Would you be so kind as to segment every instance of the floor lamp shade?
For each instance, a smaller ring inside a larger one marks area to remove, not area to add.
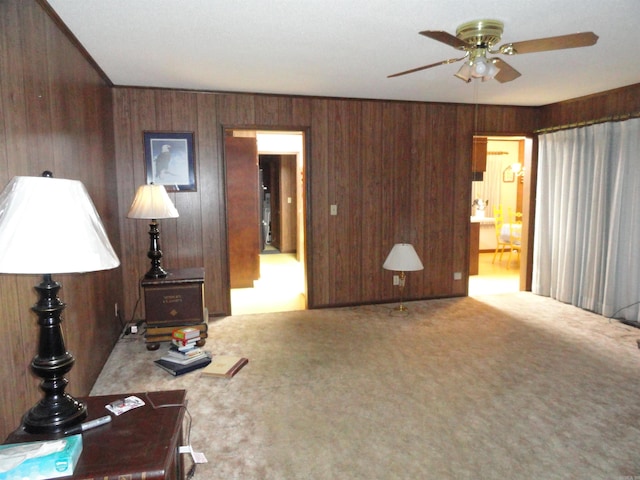
[[[387,257],[383,265],[383,269],[401,272],[422,270],[424,267],[412,244],[399,243],[394,245]]]
[[[39,331],[38,353],[31,362],[31,371],[41,379],[40,388],[44,394],[43,398],[23,416],[22,426],[29,433],[62,433],[78,425],[88,416],[86,406],[65,392],[67,381],[65,377],[74,364],[74,356],[66,350],[61,326],[64,303],[56,296],[62,285],[52,279],[53,273],[73,273],[109,270],[121,264],[109,241],[99,216],[83,184],[74,180],[52,178],[49,171],[42,177],[14,177],[0,195],[0,273],[17,274],[42,274],[42,282],[34,287],[39,295],[38,301],[32,308],[38,317]]]
[[[405,272],[422,270],[424,268],[422,263],[414,248],[411,244],[400,243],[393,246],[382,267],[387,270],[392,270],[400,273],[397,284],[400,292],[400,306],[396,309],[402,312],[406,312],[407,310],[403,303],[403,294],[406,278]]]

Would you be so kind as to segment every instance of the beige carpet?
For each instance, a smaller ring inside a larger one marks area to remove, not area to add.
[[[410,316],[392,316],[388,307],[380,306],[234,316],[211,322],[207,348],[214,353],[247,356],[251,362],[232,379],[204,378],[196,372],[175,379],[151,363],[161,352],[147,352],[140,337],[124,338],[115,348],[91,394],[100,394],[186,388],[193,422],[190,440],[195,450],[204,452],[210,462],[199,466],[195,479],[602,479],[640,478],[640,369],[639,330],[528,292],[409,303]]]

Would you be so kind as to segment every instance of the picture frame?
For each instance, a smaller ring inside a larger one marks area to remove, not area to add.
[[[147,184],[164,185],[168,192],[197,192],[194,152],[194,132],[170,132],[144,131],[144,153]]]
[[[512,169],[510,165],[503,171],[502,175],[502,179],[503,183],[511,183],[515,181],[515,173]]]

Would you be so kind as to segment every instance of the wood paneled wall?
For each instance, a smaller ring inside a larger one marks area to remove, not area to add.
[[[1,0],[0,9],[0,183],[4,186],[13,175],[36,175],[48,168],[58,176],[79,179],[87,186],[122,262],[120,270],[58,277],[63,284],[61,297],[69,306],[63,317],[67,345],[78,360],[70,375],[69,391],[76,396],[86,394],[98,375],[121,329],[112,311],[117,301],[128,320],[139,296],[138,279],[147,270],[148,224],[125,218],[136,187],[145,181],[142,136],[144,130],[195,131],[198,192],[171,194],[182,216],[161,223],[165,264],[171,268],[205,266],[208,308],[214,313],[229,313],[222,127],[249,126],[294,128],[307,131],[307,217],[309,306],[317,307],[395,300],[390,273],[380,267],[394,242],[407,241],[414,243],[425,264],[425,271],[410,274],[407,289],[408,298],[426,298],[466,294],[469,199],[472,133],[527,133],[539,128],[638,111],[639,85],[540,108],[480,106],[476,114],[473,105],[436,104],[240,94],[218,94],[148,89],[111,88],[37,0]],[[24,374],[36,349],[37,322],[29,307],[37,300],[33,287],[39,278],[0,274],[0,329],[7,340],[0,352],[3,387],[0,391],[0,437],[4,438],[38,397],[37,379]],[[330,204],[338,204],[338,216],[329,216]],[[452,281],[455,270],[463,273],[462,281]]]
[[[104,222],[115,250],[119,253],[119,225],[116,199],[117,189],[114,153],[111,89],[37,2],[17,0],[2,0],[0,7],[0,190],[15,175],[38,176],[45,170],[51,170],[56,177],[82,180]],[[114,304],[122,301],[119,269],[106,272],[53,276],[62,286],[59,296],[68,306],[63,313],[63,328],[67,349],[75,355],[76,362],[68,377],[70,381],[67,391],[76,396],[88,394],[121,331],[114,313]],[[0,275],[0,330],[3,340],[0,350],[1,377],[0,402],[0,440],[18,425],[21,417],[41,396],[38,386],[40,380],[30,374],[29,365],[36,352],[38,336],[37,318],[30,308],[38,300],[34,287],[41,279],[37,276]],[[64,231],[42,233],[42,248],[47,248],[47,236],[66,235]],[[43,204],[43,215],[55,215],[56,211],[50,211]]]
[[[640,110],[640,83],[630,86],[561,102],[542,107],[539,128],[548,128],[583,122],[595,121],[607,118],[632,114],[638,114]]]
[[[472,139],[475,107],[471,105],[437,104],[241,94],[220,94],[135,88],[116,88],[114,95],[115,112],[114,117],[123,252],[125,303],[129,314],[139,296],[137,281],[147,268],[147,226],[125,218],[136,187],[145,181],[142,138],[143,130],[195,131],[198,191],[171,194],[181,215],[178,219],[161,222],[163,265],[169,268],[206,267],[206,301],[210,314],[229,314],[224,178],[222,135],[224,127],[292,128],[307,131],[307,205],[308,303],[311,308],[390,301],[396,298],[391,275],[380,267],[394,242],[412,242],[425,264],[425,271],[412,273],[405,293],[411,299],[465,295],[467,290],[468,228]],[[529,133],[536,127],[538,111],[534,107],[479,107],[477,131],[508,133]],[[329,205],[338,204],[338,216],[330,216]],[[462,280],[453,280],[453,272],[463,272]]]

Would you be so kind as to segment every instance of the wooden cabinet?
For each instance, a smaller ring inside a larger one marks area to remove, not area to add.
[[[476,173],[486,171],[487,153],[487,145],[488,141],[487,137],[473,136],[472,163],[472,172]]]
[[[169,270],[167,276],[163,278],[142,278],[140,283],[144,294],[144,300],[146,320],[146,332],[145,336],[148,350],[153,350],[159,347],[158,342],[171,341],[171,333],[174,329],[186,326],[193,326],[200,329],[201,344],[203,344],[207,335],[207,325],[208,317],[204,304],[204,268],[189,268],[185,269]]]

